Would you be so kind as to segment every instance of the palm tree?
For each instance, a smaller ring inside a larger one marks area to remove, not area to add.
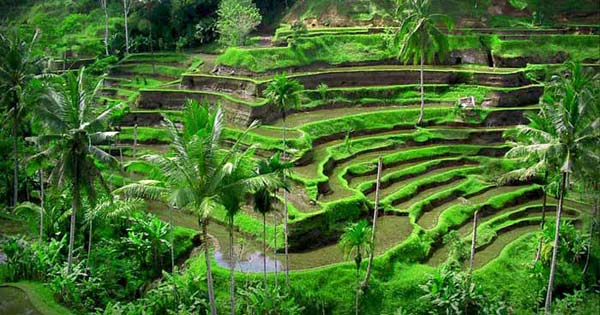
[[[372,249],[369,255],[369,259],[365,278],[361,286],[362,289],[367,289],[371,274],[373,262],[375,249],[375,238],[376,224],[378,215],[380,196],[381,175],[383,164],[383,160],[381,156],[379,156],[378,161],[376,181],[376,188],[373,219],[371,241]]]
[[[242,153],[237,153],[233,155],[229,162],[224,165],[223,180],[223,189],[220,194],[219,197],[227,213],[230,243],[229,252],[230,282],[230,292],[231,314],[235,315],[235,279],[234,275],[235,269],[234,244],[234,219],[241,209],[242,205],[246,200],[246,196],[258,190],[263,189],[269,190],[276,186],[272,186],[265,183],[252,186],[247,186],[247,181],[255,177],[258,178],[262,177],[266,179],[267,174],[256,174],[254,170],[256,162],[252,160],[253,149],[249,149]]]
[[[401,16],[402,22],[394,39],[395,44],[399,44],[398,58],[407,63],[411,61],[415,64],[420,63],[420,91],[421,97],[420,114],[416,125],[421,125],[424,117],[424,72],[423,67],[425,62],[432,62],[437,52],[441,60],[444,58],[449,49],[447,36],[436,26],[436,23],[442,23],[446,29],[450,30],[452,27],[452,21],[445,15],[431,13],[431,0],[409,0],[405,2],[407,7]],[[400,13],[399,7],[397,12]]]
[[[56,164],[49,178],[58,186],[65,186],[67,181],[71,183],[72,201],[71,219],[69,233],[68,270],[71,270],[77,213],[81,205],[81,193],[85,192],[91,204],[95,203],[97,194],[95,184],[97,179],[105,191],[110,191],[96,163],[101,162],[113,165],[117,164],[116,159],[96,145],[105,143],[117,133],[104,131],[105,123],[117,107],[110,108],[97,115],[96,110],[93,105],[94,96],[99,86],[90,94],[84,87],[85,80],[83,67],[76,75],[72,72],[66,73],[63,84],[47,92],[41,99],[41,106],[35,112],[45,128],[46,134],[33,138],[38,144],[49,148],[38,154],[46,156],[55,157]]]
[[[544,154],[540,155],[538,151],[523,150],[515,149],[510,152],[506,157],[518,159],[522,167],[512,170],[500,177],[500,183],[505,184],[514,181],[526,182],[543,174],[543,191],[542,210],[540,226],[540,231],[544,230],[547,205],[547,197],[550,185],[548,177],[558,171],[555,167],[557,162],[550,160],[551,156]],[[527,113],[526,116],[529,121],[529,127],[552,134],[556,131],[551,120],[543,115],[546,113],[543,111],[537,114]],[[537,139],[532,136],[521,133],[519,129],[512,129],[506,132],[506,136],[515,138],[516,142],[508,142],[513,148],[531,145],[545,141],[542,139]],[[540,237],[536,251],[535,262],[539,260],[544,239]]]
[[[8,115],[11,119],[11,135],[13,143],[14,164],[13,171],[13,198],[12,203],[13,207],[17,205],[18,201],[18,194],[19,152],[18,139],[19,127],[25,114],[24,101],[28,94],[28,85],[37,75],[41,73],[43,68],[42,64],[43,60],[42,56],[34,54],[33,49],[37,41],[38,35],[37,29],[30,40],[23,39],[15,28],[12,32],[0,33],[0,102],[5,105]],[[7,35],[11,33],[12,37]]]
[[[262,215],[263,219],[263,279],[266,293],[267,287],[267,273],[266,268],[267,250],[266,242],[267,238],[266,231],[266,215],[274,210],[274,191],[266,188],[263,188],[256,191],[253,196],[254,202],[254,210]],[[280,159],[280,153],[278,152],[268,160],[260,160],[256,170],[257,174],[267,174],[274,173],[279,175],[283,173],[284,169],[291,167],[291,163],[282,163]]]
[[[508,152],[506,156],[517,155],[523,156],[529,153],[534,156],[543,157],[549,157],[548,160],[556,162],[555,166],[560,172],[559,198],[556,219],[556,228],[548,286],[545,303],[545,313],[550,314],[552,298],[553,285],[556,267],[560,236],[560,228],[563,204],[568,182],[570,176],[577,176],[590,165],[598,165],[600,159],[594,151],[600,144],[600,119],[597,107],[592,96],[593,90],[598,84],[597,77],[593,79],[584,72],[580,64],[569,63],[568,68],[569,72],[548,85],[541,101],[541,116],[551,121],[552,127],[551,131],[536,128],[536,126],[518,126],[518,133],[537,140],[533,143],[528,143],[517,145]]]
[[[286,161],[286,123],[287,111],[297,108],[300,103],[300,95],[304,88],[298,81],[292,79],[288,79],[285,73],[274,76],[273,81],[269,84],[264,93],[269,100],[281,113],[283,122],[283,154],[282,159]],[[284,242],[286,277],[286,285],[289,286],[289,269],[288,236],[288,216],[287,191],[284,189]],[[284,183],[286,179],[286,175],[284,171]]]
[[[346,228],[339,241],[339,245],[347,258],[353,256],[356,268],[356,286],[355,309],[355,313],[359,315],[359,295],[361,290],[359,282],[360,265],[361,265],[363,256],[370,253],[372,250],[371,235],[372,237],[372,230],[369,226],[367,220],[362,220],[357,223],[350,223]]]
[[[229,152],[219,149],[222,139],[222,133],[224,126],[222,110],[218,107],[211,111],[208,104],[200,104],[195,101],[187,101],[185,107],[182,133],[177,129],[174,123],[165,116],[165,125],[171,141],[172,156],[167,157],[160,155],[146,155],[141,158],[157,169],[160,174],[159,178],[154,180],[143,180],[123,186],[115,191],[129,197],[140,197],[151,200],[167,201],[172,208],[191,211],[197,216],[203,237],[207,275],[207,282],[211,314],[217,314],[214,292],[207,227],[211,212],[218,207],[223,207],[232,212],[240,207],[235,202],[240,201],[244,196],[228,195],[232,192],[239,193],[242,185],[248,190],[261,188],[268,178],[264,175],[243,177],[243,173],[252,173],[251,165],[240,165],[248,162],[252,149],[241,155],[237,153],[240,142],[250,128],[239,137]]]

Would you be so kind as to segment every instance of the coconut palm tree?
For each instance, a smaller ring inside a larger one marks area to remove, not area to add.
[[[238,149],[241,140],[254,125],[240,135],[229,152],[220,149],[224,125],[222,110],[218,107],[211,111],[209,104],[200,104],[195,101],[188,101],[185,105],[182,133],[177,129],[174,123],[165,116],[165,125],[171,141],[172,156],[146,155],[141,158],[159,171],[159,178],[151,180],[142,180],[119,188],[115,192],[130,197],[140,197],[151,200],[165,201],[173,208],[190,211],[196,215],[202,231],[207,272],[207,282],[211,314],[217,314],[211,266],[209,242],[207,228],[211,212],[218,207],[225,207],[232,218],[239,209],[245,192],[262,188],[269,179],[267,175],[253,175],[253,165],[250,161],[253,150],[248,150],[240,154]]]
[[[361,265],[363,256],[367,255],[371,252],[372,248],[371,238],[372,234],[372,230],[367,221],[366,220],[362,220],[357,223],[350,223],[346,228],[339,241],[339,245],[347,258],[353,256],[356,268],[356,285],[355,308],[355,313],[359,315],[359,297],[361,289],[359,282],[360,265]]]
[[[50,180],[58,187],[65,187],[68,181],[71,185],[72,204],[69,234],[68,267],[69,272],[72,264],[77,212],[81,208],[82,192],[86,193],[89,202],[93,205],[96,200],[96,180],[100,183],[102,188],[106,191],[110,191],[96,163],[101,162],[114,166],[118,164],[115,158],[97,146],[105,143],[117,133],[104,131],[105,124],[117,107],[107,109],[98,114],[93,102],[96,92],[100,85],[91,93],[84,88],[85,80],[83,67],[77,74],[70,72],[66,73],[62,84],[48,91],[41,99],[41,104],[35,113],[45,128],[45,134],[35,137],[34,141],[40,145],[48,148],[38,154],[55,158],[56,164],[50,175]]]
[[[285,73],[276,75],[273,80],[267,87],[264,93],[267,98],[281,113],[283,122],[283,154],[282,159],[287,160],[286,151],[286,121],[287,113],[290,109],[294,109],[299,106],[301,93],[305,88],[297,81],[292,79],[288,79]],[[285,259],[286,281],[286,285],[289,286],[289,274],[288,231],[288,216],[287,191],[284,190],[284,243]],[[284,182],[286,179],[286,175],[284,171]]]
[[[219,196],[219,198],[226,211],[228,222],[230,243],[229,250],[230,284],[230,296],[231,314],[235,315],[235,279],[234,274],[235,270],[234,237],[234,221],[235,217],[240,211],[243,205],[246,200],[246,196],[267,186],[255,187],[246,186],[246,181],[254,176],[265,176],[263,175],[257,175],[254,171],[255,167],[252,159],[253,150],[247,150],[242,153],[234,154],[228,163],[223,166],[224,171],[222,176],[223,188]]]
[[[544,184],[543,189],[542,212],[540,226],[540,231],[544,230],[547,205],[547,197],[550,185],[549,179],[550,175],[558,172],[556,166],[558,162],[550,160],[553,157],[538,151],[520,150],[515,148],[536,144],[545,140],[538,139],[520,132],[520,129],[511,129],[504,135],[510,138],[515,138],[515,141],[509,141],[509,144],[516,149],[505,155],[509,158],[518,159],[522,166],[505,174],[500,177],[500,183],[505,184],[514,181],[526,182],[541,176]],[[528,127],[543,131],[549,134],[554,134],[556,131],[551,120],[543,115],[547,111],[541,111],[538,113],[527,113],[526,117],[529,121]],[[536,252],[535,261],[537,262],[540,258],[543,240],[540,236]]]
[[[11,135],[13,143],[14,164],[13,171],[13,197],[12,203],[13,207],[17,205],[18,201],[19,145],[18,147],[19,130],[25,113],[24,99],[29,95],[28,90],[29,83],[38,75],[42,73],[43,67],[43,57],[35,54],[33,50],[37,42],[38,32],[36,31],[30,39],[23,38],[16,29],[4,33],[0,33],[0,101],[6,108],[8,118],[10,119]]]
[[[600,158],[594,151],[600,144],[600,118],[597,107],[592,96],[594,88],[598,88],[598,77],[593,78],[586,74],[580,64],[569,63],[568,72],[547,86],[544,95],[541,100],[541,116],[551,121],[552,127],[551,131],[540,129],[535,126],[518,126],[518,134],[536,139],[535,143],[527,143],[513,147],[506,156],[517,155],[523,156],[529,154],[540,157],[547,157],[551,161],[556,161],[554,166],[560,173],[559,197],[556,218],[556,228],[548,286],[545,303],[545,313],[550,315],[554,277],[556,271],[557,255],[559,247],[561,219],[565,194],[569,177],[578,175],[590,165],[598,165]]]
[[[371,241],[372,249],[369,255],[368,265],[364,281],[361,285],[361,288],[364,289],[368,288],[370,278],[372,269],[375,249],[375,238],[376,224],[378,216],[380,193],[381,180],[381,176],[383,164],[383,157],[379,155],[377,167],[376,186],[374,208]]]
[[[266,242],[267,238],[266,231],[266,215],[274,210],[274,199],[275,191],[265,188],[257,190],[253,195],[254,203],[254,210],[262,215],[263,219],[263,276],[265,291],[265,293],[267,289],[266,252],[267,254]],[[278,152],[268,160],[260,160],[256,170],[257,174],[268,174],[273,173],[278,175],[283,173],[284,169],[291,167],[291,163],[282,163],[280,159],[280,153]]]
[[[444,59],[449,49],[447,35],[441,32],[436,24],[441,24],[449,31],[452,27],[452,23],[448,16],[440,14],[435,14],[431,13],[431,0],[409,0],[404,2],[406,6],[405,10],[401,12],[399,7],[397,11],[401,24],[394,38],[394,43],[399,47],[398,58],[405,63],[412,61],[415,64],[420,63],[420,91],[421,97],[420,114],[416,125],[421,125],[424,117],[424,63],[433,61],[437,52],[440,59]]]

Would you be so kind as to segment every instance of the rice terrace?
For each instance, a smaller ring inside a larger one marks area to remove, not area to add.
[[[600,3],[596,0],[107,0],[0,0],[0,291],[0,314],[129,314],[377,314],[600,314],[600,186]]]

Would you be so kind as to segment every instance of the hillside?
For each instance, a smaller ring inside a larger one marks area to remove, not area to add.
[[[533,13],[538,11],[543,16],[542,21],[536,21],[535,24],[542,24],[547,27],[554,27],[572,25],[595,25],[600,17],[597,1],[591,0],[578,1],[568,0],[548,1],[526,0],[457,0],[437,1],[432,1],[434,11],[446,14],[452,17],[458,27],[490,27],[505,28],[509,27],[532,28],[534,20]],[[374,1],[358,0],[348,0],[343,2],[336,0],[300,0],[295,3],[284,17],[283,21],[292,25],[295,21],[301,20],[311,27],[370,26],[381,26],[393,23],[396,6],[396,0],[378,0]]]

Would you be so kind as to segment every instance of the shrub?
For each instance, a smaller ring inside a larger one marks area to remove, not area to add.
[[[266,291],[262,282],[252,282],[241,288],[238,293],[241,297],[238,304],[239,310],[242,314],[255,315],[287,314],[292,315],[300,315],[304,307],[299,306],[291,295],[282,286],[269,286]]]
[[[22,280],[36,280],[43,281],[49,278],[48,271],[61,261],[62,257],[61,252],[66,243],[66,235],[59,240],[51,240],[49,244],[37,243],[32,243],[23,238],[11,237],[6,240],[2,246],[2,250],[6,255],[6,265],[4,265],[0,277],[2,281],[10,282],[14,282]]]
[[[118,58],[115,56],[107,56],[109,57],[101,58],[97,58],[94,63],[93,63],[86,68],[88,72],[95,75],[99,75],[107,72],[110,66],[114,65],[118,62]]]
[[[459,264],[454,263],[442,267],[439,273],[434,275],[421,287],[425,294],[421,297],[430,307],[429,314],[512,314],[512,310],[503,303],[489,298],[472,282],[469,275],[465,272],[461,272]]]

